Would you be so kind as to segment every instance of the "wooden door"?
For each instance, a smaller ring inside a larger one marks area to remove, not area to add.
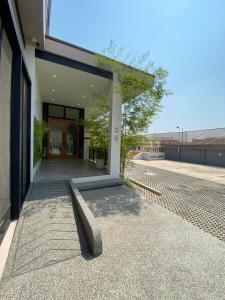
[[[69,120],[65,119],[49,118],[48,121],[48,128],[49,126],[48,137],[47,158],[77,158],[79,155],[79,126],[74,123],[74,121]]]

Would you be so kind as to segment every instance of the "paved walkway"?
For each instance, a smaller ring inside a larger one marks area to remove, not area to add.
[[[85,248],[85,240],[81,231],[81,225],[76,210],[73,209],[69,188],[66,182],[60,181],[47,183],[46,182],[38,183],[32,185],[23,208],[20,218],[17,225],[3,277],[8,278],[23,274],[72,258],[76,257],[81,255]]]
[[[151,161],[137,160],[133,160],[133,163],[150,167],[154,167],[162,169],[180,174],[186,175],[194,177],[211,181],[218,183],[225,184],[225,168],[222,168],[210,166],[195,164],[180,162],[164,160]]]
[[[95,176],[108,174],[105,169],[101,170],[96,169],[94,163],[88,160],[80,159],[43,159],[37,172],[35,178],[35,182],[49,181],[51,180],[55,181],[56,180],[65,180],[71,178],[90,176]]]
[[[20,299],[25,300],[60,299],[108,299],[149,299],[186,299],[200,299],[219,300],[224,299],[225,291],[224,279],[225,261],[225,244],[150,200],[142,197],[125,187],[121,186],[86,191],[82,193],[96,217],[101,228],[103,240],[103,255],[94,259],[87,254],[80,255],[79,243],[70,236],[65,236],[69,241],[69,245],[64,241],[65,247],[76,248],[70,255],[71,258],[43,265],[39,268],[32,264],[33,271],[26,272],[26,267],[19,262],[14,262],[13,275],[4,278],[0,285],[0,299]],[[64,202],[57,211],[58,216],[63,214],[63,218],[58,218],[54,209],[47,209],[47,213],[51,216],[52,224],[61,220],[60,224],[66,224],[69,219],[68,231],[73,231],[74,224],[71,218],[71,205],[66,188],[62,184],[52,187],[52,199],[61,198]],[[32,215],[26,216],[30,231],[33,224],[33,217],[37,217],[40,212],[41,202],[37,202],[37,209],[33,208]],[[41,193],[44,203],[49,185],[39,185],[39,191],[32,199],[31,204]],[[20,244],[19,230],[18,226],[13,245]],[[56,228],[61,232],[65,225]],[[78,237],[75,229],[74,236]],[[60,232],[60,239],[63,238]],[[40,222],[44,222],[41,217]],[[53,231],[51,236],[55,236]]]
[[[135,189],[154,201],[156,203],[176,214],[207,232],[211,234],[215,237],[225,242],[225,185],[197,178],[176,173],[145,165],[135,164],[135,165],[127,169],[127,173],[128,177],[132,178],[153,188],[161,192],[161,196],[154,194],[136,186]]]

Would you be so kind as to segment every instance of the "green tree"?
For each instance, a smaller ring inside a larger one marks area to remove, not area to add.
[[[149,51],[138,57],[133,57],[125,53],[124,48],[118,46],[111,41],[109,47],[104,50],[102,55],[96,54],[97,64],[102,68],[109,70],[113,72],[118,84],[115,88],[114,92],[118,93],[122,96],[121,144],[121,176],[124,177],[124,171],[126,166],[128,149],[135,143],[142,143],[143,139],[143,135],[148,129],[153,119],[161,109],[161,101],[164,96],[168,96],[170,93],[166,88],[166,79],[168,75],[167,71],[160,67],[155,67],[153,63],[149,60]],[[86,122],[90,130],[92,142],[95,146],[100,146],[105,147],[108,143],[110,118],[109,107],[107,104],[103,105],[103,101],[97,103],[95,112],[91,116],[90,120]]]
[[[34,120],[34,133],[33,154],[33,158],[34,166],[37,164],[42,157],[42,143],[43,139],[47,133],[48,131],[48,127],[46,123],[38,120],[35,117]]]

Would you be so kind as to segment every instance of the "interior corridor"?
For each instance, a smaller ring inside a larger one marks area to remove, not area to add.
[[[104,175],[108,173],[106,169],[99,170],[95,168],[95,164],[89,160],[77,159],[44,159],[41,163],[35,176],[34,181],[36,182],[54,180],[61,180],[71,178]]]

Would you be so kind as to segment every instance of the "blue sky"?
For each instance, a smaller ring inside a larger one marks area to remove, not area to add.
[[[150,50],[151,59],[156,65],[166,68],[169,72],[167,87],[172,91],[173,95],[163,100],[163,109],[152,125],[150,131],[160,132],[175,131],[177,124],[186,130],[190,130],[221,127],[225,127],[225,0],[190,0],[186,1],[176,0],[97,0],[93,1],[89,0],[53,0],[52,6],[50,34],[56,37],[100,53],[109,43],[110,39],[125,47],[126,51],[134,55],[139,55],[146,51]]]

